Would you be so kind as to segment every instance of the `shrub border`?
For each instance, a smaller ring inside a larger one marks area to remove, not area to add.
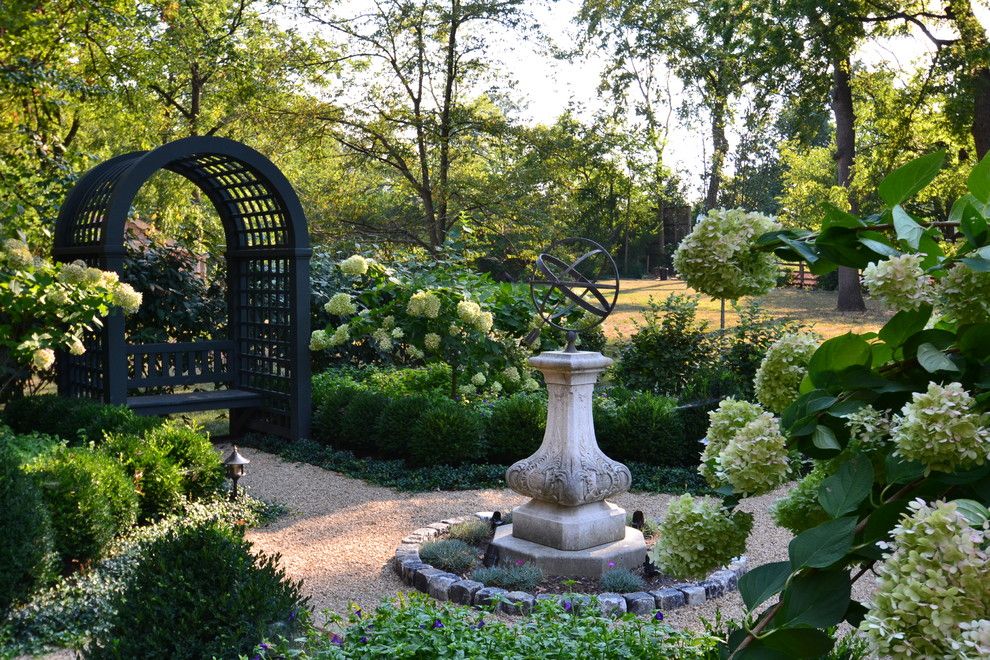
[[[619,616],[628,613],[641,615],[688,606],[699,605],[737,589],[738,580],[747,570],[747,557],[743,555],[732,562],[728,567],[714,571],[706,579],[691,583],[683,583],[647,592],[583,594],[545,594],[535,595],[522,591],[510,591],[458,576],[434,567],[422,561],[419,554],[421,545],[447,532],[452,525],[469,521],[473,518],[489,523],[494,512],[478,512],[472,515],[445,519],[417,529],[403,538],[395,553],[393,568],[403,582],[440,601],[448,601],[463,605],[497,606],[498,610],[508,615],[527,615],[531,613],[536,602],[545,600],[568,601],[574,606],[593,604],[592,598],[596,598],[598,607],[604,615]]]

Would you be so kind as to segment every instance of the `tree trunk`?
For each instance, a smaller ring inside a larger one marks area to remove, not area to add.
[[[726,106],[725,102],[721,101],[713,105],[711,112],[711,125],[713,149],[710,174],[704,208],[705,212],[717,206],[723,166],[728,149],[728,143],[725,132]]]
[[[450,142],[452,131],[452,123],[451,116],[453,100],[453,92],[456,75],[457,41],[457,32],[460,22],[460,0],[452,0],[448,39],[445,57],[445,84],[441,112],[439,131],[439,151],[437,205],[437,221],[444,234],[451,225],[448,217],[449,195]]]
[[[973,101],[973,115],[971,127],[971,133],[974,139],[978,160],[990,151],[990,66],[987,62],[986,54],[990,49],[990,42],[982,25],[976,17],[970,0],[950,0],[946,7],[946,12],[954,24],[959,36],[959,47],[967,63],[970,84],[963,86],[963,93],[971,94]]]
[[[990,150],[990,68],[983,68],[974,81],[974,115],[971,130],[974,139],[978,160],[982,159]]]
[[[855,159],[855,119],[851,86],[850,82],[851,70],[850,57],[846,56],[833,59],[832,107],[836,128],[836,165],[837,183],[849,189],[851,185],[852,169]],[[856,269],[840,266],[838,273],[838,300],[837,307],[839,311],[865,311],[865,305],[859,283],[859,274]],[[855,213],[856,203],[851,190],[849,194],[850,203]]]

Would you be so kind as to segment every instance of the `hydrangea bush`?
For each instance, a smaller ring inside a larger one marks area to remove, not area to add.
[[[0,323],[0,401],[18,392],[33,375],[48,372],[54,365],[57,349],[63,349],[74,355],[85,353],[83,334],[101,326],[101,319],[115,306],[129,314],[135,312],[141,304],[141,295],[128,284],[119,281],[117,274],[89,267],[83,261],[61,264],[33,256],[25,242],[11,238],[4,242],[0,251],[0,309],[4,310]]]
[[[754,386],[757,401],[774,413],[781,413],[796,398],[800,384],[806,373],[808,363],[820,341],[817,336],[807,333],[792,333],[782,337],[771,345],[755,375]]]
[[[539,385],[525,366],[526,351],[521,346],[515,318],[498,324],[494,310],[500,307],[496,300],[485,301],[486,287],[474,287],[433,281],[407,273],[401,274],[361,255],[354,255],[338,263],[344,285],[341,290],[331,295],[324,308],[331,318],[330,326],[312,333],[311,349],[317,351],[339,348],[347,344],[359,344],[371,347],[387,360],[412,365],[442,362],[450,364],[452,376],[450,394],[454,399],[538,389]],[[518,305],[508,304],[505,313],[511,317],[518,316]]]
[[[742,627],[727,638],[724,657],[820,657],[833,649],[835,626],[844,622],[865,632],[880,657],[986,657],[990,638],[990,588],[982,572],[986,562],[990,492],[990,379],[990,316],[979,297],[990,269],[990,155],[975,167],[967,182],[968,192],[954,204],[948,217],[914,218],[910,200],[937,176],[944,160],[943,152],[914,159],[885,178],[878,189],[885,208],[865,218],[826,206],[821,231],[775,230],[756,239],[751,247],[786,260],[802,259],[819,276],[842,266],[861,269],[870,292],[898,311],[877,333],[845,334],[821,343],[788,380],[798,388],[760,399],[781,411],[777,426],[756,405],[727,402],[713,413],[702,473],[721,482],[722,512],[733,511],[743,495],[767,492],[777,479],[746,480],[756,463],[782,465],[797,456],[816,466],[794,494],[776,507],[777,519],[806,515],[788,547],[788,560],[758,567],[740,579],[739,590],[748,611]],[[870,603],[854,600],[851,586],[865,575],[879,575],[878,590]],[[723,539],[710,540],[701,533],[684,537],[680,545],[718,549]],[[738,450],[745,441],[761,448],[759,459]],[[957,227],[958,239],[946,246],[942,227]],[[724,271],[717,261],[710,266],[711,278]]]
[[[667,574],[678,579],[699,579],[744,553],[747,537],[752,527],[752,515],[738,510],[729,513],[720,502],[684,495],[671,501],[661,527],[661,534],[651,553],[652,560]]]
[[[692,230],[681,242],[673,255],[673,264],[679,275],[692,288],[715,298],[734,300],[744,296],[761,295],[774,287],[777,276],[777,264],[773,256],[755,249],[755,240],[763,234],[781,227],[774,219],[759,213],[749,212],[742,209],[714,209],[699,218]]]

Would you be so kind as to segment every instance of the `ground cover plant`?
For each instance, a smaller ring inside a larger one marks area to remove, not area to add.
[[[815,509],[810,493],[815,490],[824,520],[799,532],[788,545],[788,560],[757,567],[738,581],[747,614],[740,628],[729,635],[723,652],[733,658],[782,653],[790,658],[826,655],[834,644],[834,627],[843,621],[863,632],[879,656],[983,657],[990,653],[987,635],[990,592],[982,573],[990,540],[987,486],[990,473],[990,421],[986,380],[990,318],[984,288],[990,275],[990,157],[984,158],[967,179],[967,192],[953,205],[948,218],[923,219],[911,202],[939,173],[946,154],[939,152],[913,160],[888,175],[878,187],[884,211],[862,218],[828,205],[821,231],[779,230],[761,236],[748,248],[806,261],[815,274],[841,267],[862,268],[869,293],[897,311],[877,333],[839,335],[821,343],[806,361],[802,380],[785,384],[791,400],[778,418],[757,404],[727,400],[712,415],[709,443],[700,471],[718,484],[724,507],[711,515],[729,520],[741,497],[765,493],[792,477],[796,457],[817,467],[776,515],[786,521],[791,511]],[[878,576],[876,592],[864,603],[851,598],[851,585],[871,572]],[[693,535],[691,517],[665,520],[664,529]],[[715,555],[726,549],[722,538],[699,542],[699,551]],[[953,227],[959,234],[946,250],[942,227]]]

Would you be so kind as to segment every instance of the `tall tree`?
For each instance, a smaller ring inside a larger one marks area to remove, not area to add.
[[[525,17],[523,0],[379,0],[351,16],[334,15],[329,0],[303,0],[303,10],[308,17],[343,40],[344,59],[353,64],[351,75],[326,91],[335,99],[317,110],[314,118],[330,123],[335,138],[349,150],[368,161],[380,163],[394,172],[396,184],[410,190],[419,201],[421,217],[416,226],[401,228],[400,238],[435,252],[458,219],[457,191],[452,177],[460,143],[470,135],[489,128],[472,110],[471,97],[480,91],[482,82],[499,83],[484,78],[491,72],[490,42],[494,29],[514,29]]]

